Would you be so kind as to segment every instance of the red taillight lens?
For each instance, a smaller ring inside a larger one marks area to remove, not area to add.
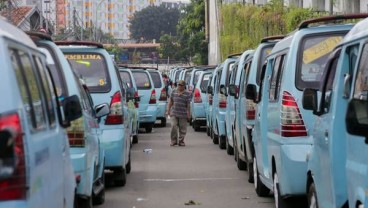
[[[159,100],[162,101],[167,101],[167,93],[165,88],[163,88],[161,92]]]
[[[138,98],[139,100],[139,95],[137,91],[134,93],[134,96],[135,100],[134,104],[136,108],[139,108],[139,103]]]
[[[197,88],[195,88],[194,93],[194,103],[202,103],[202,101],[199,89]]]
[[[154,88],[151,93],[150,100],[149,99],[149,104],[156,104],[156,92]]]
[[[6,168],[13,173],[9,173],[9,177],[5,178],[0,181],[0,201],[9,200],[17,200],[26,198],[26,192],[27,188],[26,181],[25,155],[23,141],[23,135],[21,126],[20,119],[17,113],[12,114],[0,116],[0,139],[3,140],[7,139],[9,140],[4,142],[14,141],[14,150],[9,152],[10,155],[1,155],[4,157],[4,161],[9,160],[15,160],[15,168],[14,163],[9,162],[13,164],[7,166],[3,164],[2,172]]]
[[[106,117],[105,124],[106,125],[111,125],[122,124],[124,123],[123,114],[123,107],[121,103],[121,95],[119,91],[113,95],[113,96],[111,100],[110,107],[110,114]]]
[[[307,131],[298,106],[295,100],[291,94],[287,92],[283,92],[282,102],[281,115],[281,135],[284,137],[290,137],[307,136]]]
[[[219,97],[219,108],[226,108],[227,104],[226,96],[222,94],[220,94]]]
[[[247,108],[246,115],[246,119],[249,120],[253,120],[255,119],[256,109],[255,111],[256,104],[251,100],[246,100],[246,106],[247,104],[246,108],[247,106],[246,110]]]

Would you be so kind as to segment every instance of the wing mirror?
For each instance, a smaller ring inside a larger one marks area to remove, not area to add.
[[[72,95],[72,96],[65,98],[63,102],[63,106],[65,119],[65,123],[61,126],[65,127],[69,127],[70,126],[70,122],[79,118],[82,116],[82,110],[79,98],[77,95]]]
[[[253,84],[248,84],[246,87],[245,95],[247,99],[253,100],[253,102],[257,103],[257,89],[255,85]]]
[[[96,117],[99,118],[103,117],[104,116],[109,114],[110,113],[110,109],[108,104],[106,103],[102,103],[104,104],[100,104],[96,106],[95,107]]]
[[[213,95],[213,87],[212,86],[208,86],[207,89],[207,93]]]
[[[345,118],[346,124],[347,132],[353,135],[355,135],[365,137],[365,143],[368,144],[368,102],[364,100],[353,99],[348,103],[348,107],[346,115],[346,120]]]

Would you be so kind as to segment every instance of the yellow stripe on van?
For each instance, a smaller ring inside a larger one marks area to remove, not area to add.
[[[335,47],[337,45],[342,41],[343,37],[341,36],[335,36],[337,37],[332,37],[328,38],[321,42],[305,50],[304,49],[303,58],[303,63],[306,64],[310,63],[319,58],[331,52]]]

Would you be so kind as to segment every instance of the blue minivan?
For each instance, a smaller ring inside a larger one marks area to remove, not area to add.
[[[100,143],[105,153],[105,169],[113,171],[114,181],[117,186],[124,186],[126,183],[127,175],[131,170],[131,134],[131,124],[126,103],[126,90],[123,85],[116,66],[108,53],[100,43],[79,41],[54,41],[60,48],[71,65],[73,70],[79,79],[83,80],[90,92],[94,103],[109,103],[110,110],[109,114],[100,118],[98,123],[101,131],[100,139]]]
[[[227,139],[226,146],[227,154],[232,155],[234,154],[234,148],[236,148],[237,144],[235,133],[235,120],[240,119],[241,121],[242,116],[238,114],[241,111],[240,108],[243,105],[239,105],[238,101],[241,77],[243,73],[247,73],[245,66],[245,61],[249,56],[253,54],[254,50],[245,50],[239,58],[235,63],[229,77],[229,81],[227,101],[226,116],[225,115],[227,127]],[[243,167],[239,169],[244,169]],[[239,131],[240,129],[238,125]],[[234,158],[237,159],[237,157]]]
[[[69,145],[66,132],[63,127],[69,127],[71,122],[83,116],[78,96],[72,95],[64,98],[63,107],[58,100],[57,93],[47,70],[46,57],[37,47],[28,35],[19,29],[0,18],[0,94],[2,101],[0,107],[0,207],[38,208],[40,207],[73,208],[76,185],[76,180],[70,158]]]
[[[83,117],[71,122],[71,126],[67,128],[69,142],[72,162],[75,174],[79,177],[79,182],[77,186],[77,201],[80,207],[91,207],[92,203],[97,204],[103,204],[105,197],[104,164],[105,158],[104,152],[100,145],[98,120],[109,113],[109,107],[107,103],[102,103],[95,107],[86,86],[81,84],[61,51],[53,41],[49,35],[37,32],[26,32],[41,50],[46,54],[48,67],[53,80],[56,86],[56,90],[58,94],[59,100],[62,104],[64,98],[74,94],[78,96],[81,103]]]
[[[158,69],[154,68],[156,69],[147,68],[146,70],[148,71],[151,77],[156,92],[156,96],[158,96],[157,103],[157,120],[161,120],[161,127],[166,127],[167,120],[166,117],[166,113],[168,102],[168,93],[166,90],[165,86],[161,72]]]
[[[212,126],[215,138],[218,138],[219,144],[220,149],[225,149],[228,142],[226,136],[227,138],[227,130],[228,126],[226,125],[225,114],[226,116],[227,100],[228,93],[227,89],[229,84],[229,76],[230,72],[235,62],[241,54],[232,54],[234,55],[229,55],[227,59],[220,66],[215,69],[214,74],[216,74],[216,78],[215,83],[213,90],[214,95],[213,97],[212,120]]]
[[[347,16],[333,16],[313,19],[302,22],[297,30],[290,34],[275,45],[267,59],[266,69],[261,92],[261,103],[257,105],[257,120],[254,128],[259,134],[253,135],[253,139],[255,150],[254,173],[260,190],[260,195],[266,195],[270,189],[274,191],[275,207],[286,207],[285,197],[301,195],[306,195],[307,174],[308,166],[307,157],[311,154],[313,141],[310,135],[315,119],[311,111],[304,109],[302,105],[302,93],[305,88],[319,89],[319,85],[328,56],[341,41],[347,32],[352,28],[353,24],[325,24],[325,22],[333,22],[337,20],[347,19]],[[247,89],[251,95],[256,91]]]

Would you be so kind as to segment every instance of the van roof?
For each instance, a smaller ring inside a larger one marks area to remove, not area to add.
[[[344,38],[342,44],[350,41],[354,39],[360,38],[364,36],[368,36],[368,29],[367,31],[368,25],[368,18],[365,19],[357,23],[349,32]]]
[[[6,37],[13,40],[18,42],[22,42],[24,44],[34,48],[37,48],[35,44],[27,34],[26,34],[21,30],[15,26],[11,24],[6,21],[0,16],[0,38],[2,37]]]

